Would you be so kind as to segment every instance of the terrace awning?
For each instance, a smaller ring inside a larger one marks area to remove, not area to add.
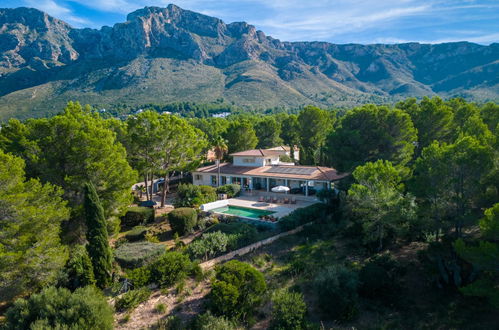
[[[271,189],[272,192],[276,192],[278,193],[283,192],[287,192],[291,189],[289,187],[285,186],[276,186]]]

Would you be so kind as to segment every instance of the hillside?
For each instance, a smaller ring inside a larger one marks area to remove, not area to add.
[[[69,99],[102,107],[118,104],[139,105],[147,103],[168,103],[178,101],[211,102],[221,98],[242,107],[261,108],[279,106],[296,107],[306,104],[315,104],[321,106],[349,106],[371,102],[377,103],[390,102],[410,96],[439,95],[444,97],[461,96],[471,100],[482,101],[499,100],[499,43],[486,46],[465,42],[430,45],[414,43],[387,45],[333,44],[325,42],[282,42],[267,35],[244,22],[225,23],[218,19],[170,5],[166,8],[147,7],[129,14],[126,22],[99,29],[77,29],[38,10],[29,8],[0,9],[0,121],[12,117],[22,118],[43,116],[59,111]]]

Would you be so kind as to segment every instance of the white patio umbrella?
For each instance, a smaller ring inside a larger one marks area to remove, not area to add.
[[[281,193],[282,192],[287,192],[291,189],[289,187],[285,186],[278,186],[274,187],[270,190],[273,192]]]

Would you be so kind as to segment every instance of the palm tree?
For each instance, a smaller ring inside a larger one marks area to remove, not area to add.
[[[221,136],[217,136],[213,142],[213,148],[217,162],[218,177],[217,180],[217,186],[220,186],[220,162],[223,158],[225,153],[228,151],[227,142]]]

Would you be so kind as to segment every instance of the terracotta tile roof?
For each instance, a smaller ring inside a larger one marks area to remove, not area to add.
[[[267,177],[284,178],[300,180],[334,181],[341,179],[349,175],[349,173],[340,173],[333,168],[310,166],[266,166],[258,167],[236,166],[230,163],[224,163],[220,164],[220,174],[231,175],[239,175],[259,177]],[[193,172],[218,174],[216,165],[210,165],[205,167],[199,168]]]
[[[284,153],[284,150],[279,150],[259,149],[250,149],[252,150],[247,150],[230,154],[230,156],[255,156],[259,157],[268,156],[276,156],[280,155]]]

